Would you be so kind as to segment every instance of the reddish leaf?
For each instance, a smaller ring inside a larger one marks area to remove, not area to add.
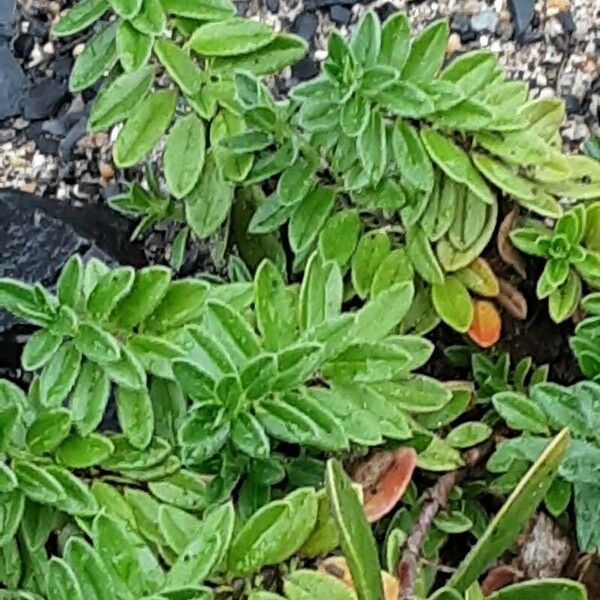
[[[487,574],[482,582],[481,589],[484,596],[487,596],[513,582],[516,577],[516,572],[510,565],[500,565],[499,566],[492,568]]]
[[[467,334],[475,343],[484,348],[489,348],[499,340],[501,331],[502,324],[500,316],[497,309],[490,301],[482,300],[473,300],[474,315],[473,320]]]
[[[410,482],[416,465],[417,455],[413,448],[401,448],[393,452],[382,451],[374,454],[367,460],[359,465],[354,472],[354,479],[363,486],[364,494],[363,504],[366,517],[370,523],[377,521],[391,511],[402,497]]]

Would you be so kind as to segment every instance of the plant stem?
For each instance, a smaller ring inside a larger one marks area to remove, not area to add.
[[[453,488],[465,479],[471,469],[486,457],[493,447],[493,441],[488,441],[467,451],[464,456],[465,467],[445,474],[431,487],[425,493],[425,502],[418,519],[414,524],[409,536],[406,541],[405,547],[397,567],[397,574],[400,584],[398,600],[414,600],[414,588],[418,567],[421,547],[432,525],[434,518],[442,507],[446,506],[449,495]]]

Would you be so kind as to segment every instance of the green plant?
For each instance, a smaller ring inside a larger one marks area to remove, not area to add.
[[[575,330],[575,335],[570,338],[569,343],[571,348],[577,359],[582,373],[589,379],[600,383],[600,293],[594,293],[585,297],[581,303],[582,309],[588,314],[585,319],[578,323]]]
[[[600,256],[595,239],[597,235],[597,210],[593,204],[590,208],[579,204],[558,220],[552,230],[528,220],[524,226],[513,230],[510,235],[511,242],[522,251],[532,255],[542,257],[547,260],[544,270],[538,281],[536,291],[537,297],[541,299],[548,298],[550,315],[555,322],[563,321],[572,315],[578,306],[582,292],[582,279],[593,288],[600,286]],[[587,223],[589,214],[593,224],[589,229]]]
[[[218,130],[232,133],[241,127],[232,86],[232,73],[237,69],[244,69],[260,75],[276,73],[304,56],[307,46],[300,37],[275,33],[269,26],[251,20],[236,17],[235,5],[229,0],[203,0],[199,3],[183,0],[82,0],[63,15],[51,30],[55,36],[70,36],[90,27],[99,20],[104,27],[91,37],[74,65],[69,84],[73,93],[88,88],[109,71],[107,81],[93,105],[88,124],[90,131],[99,131],[125,121],[112,152],[116,165],[123,168],[133,166],[147,157],[176,118],[167,138],[164,156],[165,175],[172,195],[182,198],[192,191],[201,173],[205,159],[205,121],[211,122],[211,138]],[[164,81],[158,78],[159,70],[168,74],[172,87],[164,90]],[[109,10],[115,13],[116,19],[110,22],[102,19]],[[189,109],[176,116],[181,99]]]
[[[545,498],[546,507],[555,516],[562,514],[574,498],[578,543],[582,550],[598,548],[600,541],[600,524],[594,516],[593,506],[598,495],[598,474],[600,466],[600,439],[598,433],[598,416],[600,412],[600,385],[590,381],[584,381],[569,387],[565,387],[550,383],[540,383],[531,389],[528,396],[514,392],[501,392],[493,396],[494,408],[513,430],[522,431],[521,436],[501,442],[488,462],[488,470],[500,475],[501,486],[495,486],[500,489],[510,489],[530,462],[536,459],[547,442],[550,433],[568,426],[573,436],[557,478]]]

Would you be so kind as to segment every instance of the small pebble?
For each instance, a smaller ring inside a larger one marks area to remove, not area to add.
[[[446,52],[448,56],[453,54],[461,49],[461,37],[456,33],[451,33],[448,40],[447,48]]]
[[[109,180],[113,178],[115,173],[114,169],[112,165],[101,160],[98,166],[100,175],[104,180]]]

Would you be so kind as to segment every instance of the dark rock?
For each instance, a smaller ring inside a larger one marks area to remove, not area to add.
[[[35,38],[30,34],[24,33],[16,37],[13,42],[13,49],[16,56],[22,59],[26,59],[30,54],[34,46],[35,42]]]
[[[386,2],[386,3],[376,8],[376,11],[381,21],[383,22],[393,15],[398,11],[397,7],[391,2]]]
[[[304,6],[307,10],[311,10],[327,8],[334,5],[342,5],[351,6],[355,4],[365,3],[360,1],[354,0],[304,0]]]
[[[509,7],[512,17],[513,24],[514,24],[516,40],[520,43],[524,43],[529,40],[531,32],[531,26],[535,11],[534,10],[535,0],[509,0]]]
[[[556,15],[557,20],[561,23],[564,33],[570,36],[575,30],[575,26],[573,18],[570,11],[563,11]]]
[[[87,126],[87,116],[83,116],[73,125],[66,135],[61,141],[59,147],[60,156],[63,161],[66,162],[70,159],[75,144],[86,134]]]
[[[246,16],[247,8],[247,2],[244,0],[240,0],[236,2],[235,3],[237,15],[237,16],[242,17]]]
[[[61,78],[66,78],[69,76],[73,66],[74,60],[72,56],[68,55],[61,56],[57,56],[53,62],[52,67],[55,75]]]
[[[349,24],[352,16],[352,12],[347,8],[343,6],[339,5],[335,5],[330,8],[329,13],[330,18],[333,22],[341,25],[345,25]]]
[[[36,146],[40,153],[54,156],[58,154],[59,147],[59,143],[58,141],[44,135],[42,135],[36,139]]]
[[[477,33],[472,29],[470,17],[461,13],[457,13],[452,16],[452,18],[450,26],[452,31],[458,33],[462,43],[468,43],[477,39]]]
[[[7,40],[13,37],[15,33],[15,27],[17,20],[17,11],[16,0],[0,0],[0,40],[4,39]]]
[[[29,31],[38,41],[42,45],[48,40],[49,36],[49,27],[47,23],[28,14],[29,27]]]
[[[272,13],[277,13],[279,9],[279,0],[267,0],[266,3],[267,9]]]
[[[304,12],[297,16],[292,24],[291,31],[302,38],[309,43],[312,44],[313,39],[317,29],[318,23],[318,18],[314,13]]]
[[[8,46],[4,45],[0,45],[0,121],[9,117],[16,116],[19,112],[19,105],[21,97],[26,85],[26,78],[18,62],[13,55]]]
[[[11,277],[30,282],[39,281],[51,287],[61,268],[72,254],[77,252],[84,253],[93,247],[102,252],[106,258],[119,263],[140,266],[145,262],[140,246],[132,245],[129,240],[132,224],[105,206],[89,205],[79,208],[53,200],[10,190],[0,190],[0,211],[2,215],[0,222],[0,277]],[[0,311],[0,332],[13,322],[10,316]]]
[[[30,120],[47,119],[54,116],[69,94],[66,82],[62,82],[52,78],[44,78],[39,80],[31,87],[27,96],[21,103],[23,117]]]
[[[565,106],[567,114],[572,115],[580,115],[583,111],[583,107],[581,101],[575,96],[571,94],[567,94],[569,95],[564,96]]]
[[[319,72],[319,68],[315,61],[309,57],[307,57],[292,66],[292,75],[301,81],[309,80],[317,76]]]

